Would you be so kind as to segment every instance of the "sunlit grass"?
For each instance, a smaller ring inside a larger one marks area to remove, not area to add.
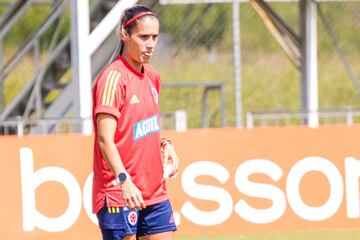
[[[282,110],[286,109],[301,110],[301,74],[282,52],[269,54],[253,52],[251,53],[243,52],[241,72],[242,72],[241,84],[242,94],[242,114],[244,119],[247,111],[262,110]],[[170,59],[156,59],[153,64],[160,72],[163,82],[196,82],[218,80],[224,83],[227,121],[228,126],[234,126],[234,90],[232,60],[230,52],[222,52],[188,51],[184,51]],[[360,107],[360,95],[350,80],[337,56],[332,54],[320,54],[319,59],[319,75],[318,80],[319,104],[320,108],[343,108],[349,106]],[[200,127],[202,89],[184,88],[175,90],[163,89],[161,96],[161,111],[169,112],[184,108],[187,112],[190,127]],[[211,127],[219,127],[219,99],[215,93],[209,99],[207,116]],[[360,76],[359,54],[355,52],[347,55],[357,76]]]
[[[262,110],[282,110],[286,109],[299,110],[301,106],[301,94],[300,73],[281,52],[277,54],[251,53],[244,52],[242,62],[242,77],[241,81],[242,97],[242,112],[244,120],[247,111]],[[223,83],[225,98],[227,125],[234,126],[234,87],[231,52],[213,52],[199,51],[197,52],[182,52],[171,59],[155,58],[152,64],[160,73],[163,82],[192,82],[219,81]],[[354,87],[339,60],[335,55],[319,55],[319,102],[320,108],[343,108],[349,106],[360,107],[360,95]],[[188,119],[188,127],[201,127],[202,104],[203,88],[185,87],[184,88],[170,89],[163,88],[161,94],[161,112],[166,113],[181,109],[186,110]],[[31,57],[27,57],[4,81],[5,97],[5,106],[11,102],[30,79],[36,70]],[[207,127],[220,127],[220,96],[218,91],[210,91],[207,101],[208,110],[206,116]],[[348,56],[356,75],[360,75],[359,53],[353,53]],[[59,93],[54,90],[46,97],[46,102],[51,102]],[[64,79],[71,80],[71,71],[69,71]]]
[[[23,58],[10,74],[4,78],[3,86],[4,88],[4,105],[7,106],[12,101],[13,101],[20,92],[26,85],[26,84],[32,80],[32,78],[31,77],[35,75],[36,70],[33,58],[29,56],[24,58]]]
[[[212,235],[190,236],[177,236],[176,239],[179,240],[341,240],[355,240],[360,239],[360,231],[321,231],[317,232],[300,232],[278,233],[258,233],[235,235]]]

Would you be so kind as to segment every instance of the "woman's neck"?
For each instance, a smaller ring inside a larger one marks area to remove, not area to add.
[[[142,64],[140,63],[138,63],[132,60],[128,55],[123,53],[122,56],[135,70],[141,73],[142,68]]]

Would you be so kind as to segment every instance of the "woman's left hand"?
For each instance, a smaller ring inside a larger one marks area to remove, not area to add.
[[[170,165],[171,163],[172,167],[167,177],[166,175],[165,177],[171,178],[175,176],[178,170],[179,162],[179,158],[177,155],[173,144],[167,144],[164,146],[163,153],[163,166],[164,170],[169,163]]]

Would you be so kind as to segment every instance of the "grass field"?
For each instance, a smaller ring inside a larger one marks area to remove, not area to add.
[[[213,235],[191,236],[179,236],[175,238],[178,240],[355,240],[360,239],[360,230],[358,231],[343,231],[311,232],[307,232],[285,233],[258,233],[238,235]]]
[[[246,112],[258,110],[298,110],[302,109],[301,98],[301,78],[299,70],[291,63],[249,4],[242,4],[241,35],[241,86],[242,114],[244,123]],[[196,82],[217,80],[223,83],[225,94],[227,125],[234,126],[235,119],[234,108],[234,94],[231,23],[223,24],[226,29],[222,41],[212,48],[198,47],[190,48],[185,45],[163,44],[162,49],[160,43],[151,64],[160,72],[162,82]],[[324,109],[335,108],[356,107],[360,106],[360,95],[352,83],[322,26],[319,22],[318,31],[318,72],[319,108]],[[360,7],[359,3],[329,4],[322,4],[331,22],[339,42],[359,83],[360,69],[360,53],[359,49],[360,31],[356,31],[359,25],[358,14]],[[201,88],[186,88],[182,89],[163,90],[161,94],[161,112],[166,113],[181,109],[186,110],[189,128],[200,127],[201,100],[203,92]],[[13,73],[4,79],[4,105],[7,106],[19,93],[36,71],[31,54],[18,65]],[[29,24],[25,20],[5,39],[4,60],[8,59],[13,52],[21,45],[19,44],[41,19],[45,17],[44,13]],[[211,91],[209,96],[207,118],[210,127],[220,127],[220,115],[219,92]],[[272,4],[280,15],[289,22],[294,29],[299,29],[297,4],[280,4]],[[24,26],[28,27],[26,31],[14,31]],[[41,59],[46,59],[46,46]],[[49,98],[53,98],[57,93],[52,92]],[[231,14],[230,7],[225,13]],[[72,74],[67,74],[68,81]],[[28,14],[36,14],[35,11]]]
[[[282,52],[273,53],[243,52],[242,69],[242,106],[243,118],[247,111],[262,110],[268,110],[301,109],[301,86],[300,73],[290,62]],[[160,71],[163,82],[195,82],[217,80],[222,82],[225,90],[227,122],[230,127],[234,125],[234,92],[232,72],[232,62],[231,53],[222,52],[214,53],[216,61],[207,53],[201,51],[197,54],[183,53],[172,61],[154,61],[154,65]],[[319,107],[324,109],[335,108],[343,108],[349,106],[360,106],[360,96],[350,81],[337,57],[330,55],[319,55]],[[185,109],[188,115],[189,127],[199,127],[200,123],[201,101],[202,93],[201,89],[189,88],[185,89],[163,90],[161,94],[161,112],[169,112],[179,109]],[[209,101],[208,119],[211,127],[220,127],[218,92],[212,92]],[[348,54],[351,63],[357,66],[359,53]],[[360,67],[354,68],[356,75],[360,74]]]
[[[297,68],[293,66],[287,57],[273,38],[249,3],[241,4],[241,73],[242,111],[244,119],[247,111],[262,110],[301,109],[301,93],[300,74]],[[225,22],[222,26],[225,30],[220,41],[214,46],[210,48],[195,47],[191,48],[181,44],[173,45],[176,55],[168,54],[171,49],[165,44],[163,49],[157,49],[156,54],[162,54],[158,59],[153,59],[152,64],[159,71],[164,82],[190,81],[195,82],[217,80],[224,83],[227,120],[229,126],[234,126],[234,93],[232,55],[232,43],[231,22]],[[319,108],[343,108],[349,106],[360,106],[360,95],[351,82],[324,29],[323,25],[319,22],[318,26],[319,86]],[[358,80],[360,73],[359,48],[360,32],[356,30],[359,26],[358,12],[360,8],[359,3],[322,3],[321,5],[330,21],[339,43],[343,50]],[[200,127],[201,100],[202,94],[201,89],[178,89],[171,91],[163,91],[161,95],[161,112],[172,112],[178,109],[183,109],[187,111],[189,122],[189,127]],[[9,57],[10,53],[15,51],[27,37],[48,14],[50,8],[42,8],[41,12],[36,8],[32,8],[11,32],[5,36],[4,45],[5,60]],[[29,55],[10,76],[4,79],[4,105],[7,106],[12,101],[36,70]],[[272,5],[278,14],[287,21],[293,29],[299,30],[298,4],[294,3],[273,3]],[[208,113],[209,127],[220,127],[218,93],[211,91]],[[174,19],[174,14],[179,16],[186,7],[171,5],[157,6],[165,9],[161,12],[171,14],[163,17],[163,24]],[[190,34],[194,41],[201,36],[195,25]],[[224,8],[217,8],[224,14],[231,16],[231,9],[230,5]],[[183,38],[183,34],[175,34],[174,41]],[[46,55],[46,43],[45,46],[41,45],[44,52],[42,56]],[[44,37],[49,43],[50,33]],[[174,32],[181,33],[181,29],[176,28]],[[0,6],[0,14],[4,12],[4,8]],[[64,28],[69,30],[68,22]]]
[[[282,52],[275,53],[243,52],[242,75],[242,111],[244,119],[247,111],[262,110],[297,109],[301,108],[300,72],[293,66]],[[205,51],[200,51],[196,54],[184,51],[174,59],[155,58],[152,65],[159,70],[163,82],[196,82],[217,80],[222,82],[224,87],[227,122],[228,126],[234,126],[234,95],[231,52],[217,52],[212,54]],[[319,102],[320,108],[343,108],[347,106],[360,106],[360,96],[345,73],[336,56],[330,55],[319,57]],[[203,89],[199,88],[182,88],[180,89],[163,89],[161,93],[161,112],[164,113],[182,109],[186,110],[188,119],[188,128],[200,127],[201,104]],[[35,71],[31,58],[25,58],[13,74],[4,79],[5,97],[4,101],[6,106],[18,95],[21,88],[29,81],[28,77]],[[220,111],[219,92],[209,91],[207,119],[210,127],[220,127]],[[359,54],[355,52],[348,56],[352,63],[358,64]],[[356,74],[360,75],[360,67],[354,68]],[[71,73],[66,78],[71,79]]]

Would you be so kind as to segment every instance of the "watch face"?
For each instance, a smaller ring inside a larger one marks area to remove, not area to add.
[[[125,173],[120,173],[118,177],[121,182],[124,182],[126,180],[127,176]]]

